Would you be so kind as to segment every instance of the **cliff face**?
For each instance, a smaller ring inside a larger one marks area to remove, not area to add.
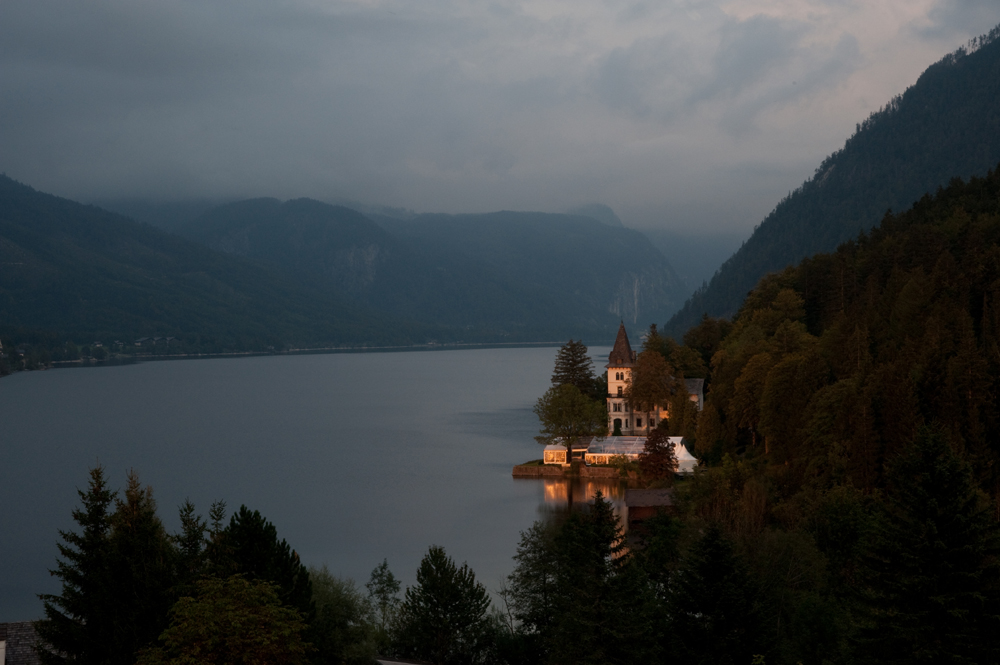
[[[652,266],[648,266],[640,271],[627,271],[622,274],[617,286],[611,295],[607,310],[623,321],[640,326],[657,321],[657,315],[662,314],[664,303],[677,302],[676,285],[666,273]]]

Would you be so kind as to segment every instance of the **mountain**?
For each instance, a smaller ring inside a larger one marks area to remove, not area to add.
[[[587,216],[508,212],[474,215],[412,215],[405,219],[371,213],[368,217],[348,208],[302,199],[280,202],[274,199],[255,199],[217,207],[179,229],[180,234],[220,251],[262,261],[299,280],[330,289],[385,315],[451,328],[464,339],[509,339],[536,340],[581,337],[611,339],[620,319],[643,328],[647,321],[668,316],[680,305],[683,285],[661,253],[641,234],[621,227],[615,228]]]
[[[171,202],[157,202],[141,199],[98,199],[87,202],[103,209],[114,212],[139,222],[145,223],[169,232],[175,232],[178,227],[188,224],[205,212],[221,204],[221,201],[214,201],[206,199]]]
[[[861,124],[843,147],[823,161],[812,178],[779,203],[744,244],[720,269],[705,289],[699,290],[670,320],[664,331],[678,339],[705,314],[732,317],[746,295],[764,274],[781,269],[817,252],[830,251],[862,230],[871,228],[890,210],[905,210],[923,195],[947,184],[953,178],[984,174],[1000,161],[1000,27],[928,68],[911,87]]]
[[[639,229],[665,256],[684,283],[687,290],[685,299],[710,280],[721,265],[738,249],[745,239],[745,233],[724,232],[706,233],[686,233],[671,229],[648,229]]]
[[[572,215],[589,217],[613,227],[623,228],[624,224],[614,211],[608,206],[601,204],[589,204],[572,209],[566,212]]]
[[[47,330],[81,342],[123,340],[127,342],[139,336],[176,336],[190,348],[207,351],[260,349],[270,346],[413,342],[422,332],[383,319],[333,292],[297,282],[264,265],[222,253],[99,208],[42,193],[0,175],[0,320],[5,330]]]

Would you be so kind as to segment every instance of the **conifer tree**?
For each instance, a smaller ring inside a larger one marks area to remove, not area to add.
[[[109,557],[113,572],[110,585],[116,601],[111,611],[111,618],[115,626],[115,637],[109,663],[131,665],[138,651],[152,645],[168,623],[168,613],[174,601],[176,551],[157,513],[151,486],[142,487],[137,472],[130,470],[122,497],[116,499],[116,509],[111,519],[112,527],[109,542]]]
[[[73,517],[82,528],[82,533],[60,532],[67,545],[58,545],[62,559],[53,574],[63,579],[63,594],[41,596],[45,604],[46,619],[39,623],[38,630],[43,646],[39,653],[44,663],[92,663],[104,665],[130,665],[139,650],[151,645],[167,624],[167,615],[174,598],[176,552],[157,514],[151,488],[142,486],[135,471],[129,473],[124,496],[118,498],[107,487],[102,468],[92,469],[89,491],[80,493],[84,508],[73,511]],[[113,501],[115,512],[108,512]]]
[[[191,584],[197,577],[203,573],[205,564],[205,537],[208,529],[205,519],[195,513],[195,506],[190,500],[186,500],[179,510],[179,516],[181,524],[181,532],[172,536],[172,540],[177,548],[178,583],[182,585]]]
[[[998,528],[982,495],[972,483],[969,467],[954,453],[942,432],[923,428],[910,448],[891,466],[884,520],[866,559],[862,577],[861,600],[866,608],[861,633],[861,652],[882,663],[949,662],[960,663],[991,663],[1000,660],[996,636],[1000,628],[1000,574]]]
[[[593,364],[588,354],[588,349],[582,342],[570,339],[559,351],[556,358],[554,372],[551,379],[553,387],[568,384],[576,386],[582,393],[589,394],[593,391],[594,383]]]
[[[401,584],[389,568],[385,558],[382,563],[373,570],[368,581],[365,586],[368,592],[368,600],[372,604],[375,623],[376,642],[381,653],[387,653],[390,640],[390,633],[394,625],[398,612],[400,601],[398,596]]]
[[[533,662],[543,661],[544,639],[548,637],[551,626],[556,619],[557,587],[557,562],[554,540],[557,529],[553,522],[536,521],[527,531],[521,533],[521,539],[514,557],[515,568],[508,578],[509,600],[515,619],[519,622],[526,637],[526,650],[534,653]]]
[[[72,662],[88,664],[108,662],[113,639],[112,607],[117,600],[110,594],[111,569],[109,555],[109,539],[111,528],[110,508],[116,494],[108,488],[102,467],[98,466],[89,471],[90,478],[87,491],[78,490],[82,506],[71,513],[80,531],[59,531],[63,542],[57,545],[61,557],[51,574],[63,581],[61,594],[44,594],[39,596],[44,604],[45,619],[35,624],[42,646],[38,653],[43,663],[53,665]]]
[[[407,588],[401,610],[400,650],[402,655],[428,660],[440,665],[464,664],[484,661],[487,654],[489,596],[484,586],[476,581],[473,571],[465,563],[459,568],[440,546],[431,546],[421,562],[416,575],[416,585]]]
[[[641,570],[626,552],[623,534],[612,505],[598,491],[589,511],[572,513],[555,536],[553,543],[556,575],[553,619],[545,634],[549,663],[595,664],[644,662],[652,660],[652,598],[649,584]]]
[[[276,528],[257,511],[250,511],[244,504],[231,518],[226,528],[211,537],[207,555],[212,563],[212,573],[221,578],[240,573],[250,580],[259,579],[275,583],[279,588],[279,596],[283,603],[299,611],[308,624],[315,615],[309,571],[302,564],[298,555],[283,538],[279,541]],[[221,512],[225,507],[218,504],[213,507],[212,517],[214,523],[221,521]]]
[[[662,420],[646,439],[643,451],[638,457],[638,461],[641,472],[645,478],[659,480],[672,480],[677,469],[677,459],[674,445],[670,438],[668,424]]]
[[[735,665],[750,662],[755,654],[767,654],[759,611],[754,602],[754,590],[747,569],[717,523],[711,523],[682,564],[668,602],[672,621],[670,651],[678,662],[709,665]]]

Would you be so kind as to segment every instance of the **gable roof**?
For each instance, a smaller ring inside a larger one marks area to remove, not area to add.
[[[623,323],[621,323],[613,348],[609,356],[609,367],[631,367],[634,363],[636,359],[636,352],[632,350],[628,339],[626,330]]]

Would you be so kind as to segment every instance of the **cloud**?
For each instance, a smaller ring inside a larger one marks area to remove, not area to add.
[[[502,208],[560,210],[597,199],[612,206],[629,225],[699,224],[748,229],[848,136],[856,123],[914,81],[922,69],[1000,20],[997,4],[978,0],[684,0],[608,3],[598,0],[453,0],[211,1],[94,0],[84,4],[45,0],[4,0],[0,16],[0,170],[42,189],[82,199],[144,196],[156,199],[256,196],[343,198],[436,211],[482,211]]]
[[[939,0],[928,13],[927,19],[917,30],[922,37],[936,39],[961,39],[970,35],[977,36],[988,33],[997,23],[997,3],[993,0]]]

